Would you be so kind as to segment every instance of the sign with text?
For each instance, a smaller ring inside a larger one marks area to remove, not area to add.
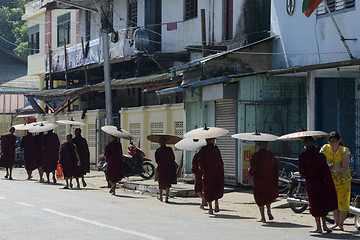
[[[240,165],[241,173],[241,184],[246,185],[252,185],[252,176],[249,174],[248,169],[250,166],[250,160],[251,156],[255,153],[256,149],[255,144],[242,143],[240,146],[241,150],[241,167]]]

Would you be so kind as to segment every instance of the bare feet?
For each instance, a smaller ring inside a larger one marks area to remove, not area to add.
[[[268,214],[269,221],[270,220],[274,220],[274,218],[272,214],[271,213],[271,212],[266,213]]]
[[[323,230],[327,233],[331,233],[333,231],[327,227],[323,227]]]
[[[55,177],[53,177],[53,182],[56,183],[57,181]]]
[[[217,212],[215,213],[220,212],[219,206],[217,205],[215,205],[214,212]]]
[[[344,231],[343,227],[337,226],[333,227],[335,228],[331,228],[332,230],[337,231]]]
[[[87,184],[84,180],[82,181],[83,187],[85,187],[87,186]]]
[[[6,179],[9,177],[7,173],[5,176]]]
[[[13,180],[13,179],[10,175],[9,180]]]
[[[163,202],[163,199],[161,197],[157,197],[158,200],[162,202]]]
[[[266,223],[266,219],[264,218],[261,219],[256,222],[259,222]]]
[[[204,209],[204,205],[202,203],[200,206],[200,209]]]
[[[213,210],[209,210],[208,213],[209,215],[213,215]]]
[[[322,233],[322,230],[320,229],[314,229],[316,230],[312,230],[309,232],[314,233]]]
[[[70,187],[67,186],[63,187],[63,189],[70,189],[68,188]]]

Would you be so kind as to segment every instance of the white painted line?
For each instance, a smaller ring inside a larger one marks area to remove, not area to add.
[[[70,215],[53,210],[44,208],[43,211],[45,211],[61,216],[73,219],[79,221],[85,222],[91,224],[102,227],[107,228],[118,231],[141,237],[146,239],[155,240],[162,240],[162,239],[149,235],[122,228],[117,227],[109,225],[95,221],[82,218]]]
[[[0,199],[4,200],[8,198],[0,196]]]
[[[23,206],[33,207],[34,205],[22,202],[17,202],[15,203]]]

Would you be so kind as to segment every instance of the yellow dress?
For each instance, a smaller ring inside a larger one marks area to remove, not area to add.
[[[337,194],[338,202],[338,210],[346,212],[349,211],[350,202],[351,186],[351,173],[349,168],[344,172],[332,175]],[[331,167],[331,171],[336,171],[342,167],[342,161],[343,157],[350,154],[350,150],[344,146],[340,146],[337,152],[333,154],[330,144],[326,144],[321,148],[320,152],[324,153],[326,157],[327,162]]]

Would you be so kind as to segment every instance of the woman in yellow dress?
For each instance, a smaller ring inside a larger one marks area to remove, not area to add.
[[[335,132],[331,132],[328,137],[328,143],[323,146],[320,151],[325,154],[328,164],[330,165],[332,176],[336,190],[338,202],[338,210],[334,210],[334,217],[335,223],[330,229],[337,230],[343,230],[343,225],[348,213],[350,204],[351,177],[350,169],[349,167],[350,153],[349,149],[344,146],[341,137],[339,133]]]

